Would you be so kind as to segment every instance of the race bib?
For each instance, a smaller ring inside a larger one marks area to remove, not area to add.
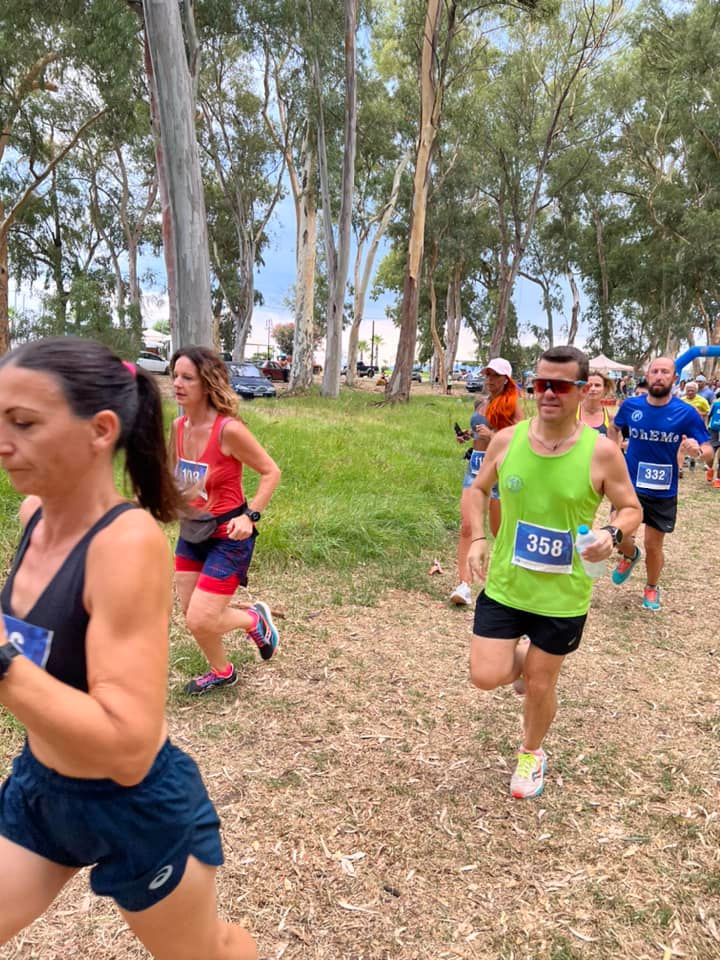
[[[206,490],[206,485],[208,470],[208,464],[180,458],[177,463],[176,472],[181,489],[192,499],[199,496],[205,499],[209,499]]]
[[[21,653],[35,664],[44,669],[51,651],[53,631],[26,622],[6,614],[3,615],[8,641]]]
[[[668,464],[657,464],[641,462],[638,465],[636,484],[637,489],[666,490],[670,489],[672,482],[672,465]]]
[[[557,574],[571,574],[573,567],[573,539],[570,530],[558,530],[520,521],[518,520],[511,564],[538,572]]]
[[[485,457],[485,452],[473,450],[471,454],[470,463],[470,471],[473,477],[477,475]]]

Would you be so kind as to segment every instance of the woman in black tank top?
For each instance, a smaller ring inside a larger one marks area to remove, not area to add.
[[[160,395],[152,378],[98,344],[72,337],[25,343],[0,361],[0,462],[18,492],[27,495],[20,512],[25,531],[1,598],[4,617],[0,624],[0,701],[27,729],[27,743],[0,791],[0,946],[41,915],[70,878],[83,866],[91,866],[90,881],[94,892],[113,897],[132,930],[157,959],[205,956],[226,960],[256,960],[255,944],[246,930],[215,918],[215,872],[222,860],[217,817],[193,762],[167,740],[165,705],[172,567],[166,538],[155,521],[174,520],[183,504],[167,464]],[[125,501],[114,484],[114,458],[122,448],[137,504]]]

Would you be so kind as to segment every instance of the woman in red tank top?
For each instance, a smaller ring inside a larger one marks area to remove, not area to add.
[[[192,542],[181,534],[175,549],[175,583],[188,628],[207,658],[210,671],[190,681],[185,692],[197,695],[222,686],[236,684],[239,675],[228,658],[223,639],[226,634],[241,629],[256,643],[263,659],[270,659],[278,645],[278,634],[267,605],[259,601],[247,609],[233,609],[228,604],[238,585],[247,586],[247,575],[257,534],[256,527],[280,479],[280,469],[236,415],[237,397],[230,386],[224,361],[212,350],[198,346],[181,347],[170,360],[176,400],[185,413],[174,422],[171,443],[179,485],[191,497],[190,504],[203,517],[224,517],[224,521],[201,542]],[[242,483],[244,464],[260,475],[260,482],[251,503],[246,503]]]

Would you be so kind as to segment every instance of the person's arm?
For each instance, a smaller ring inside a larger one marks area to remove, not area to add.
[[[175,419],[171,424],[168,439],[168,463],[170,471],[174,474],[177,464],[178,457],[177,452],[177,422]]]
[[[90,778],[110,778],[127,787],[141,781],[154,761],[164,722],[172,568],[167,540],[155,522],[144,511],[132,509],[94,537],[87,554],[84,601],[89,614],[86,642],[88,693],[82,692],[56,679],[24,657],[15,657],[0,684],[0,701],[32,734],[49,744],[57,755],[67,758],[67,766]],[[5,642],[4,628],[0,642]]]
[[[491,490],[498,478],[498,469],[504,458],[514,428],[508,428],[495,435],[488,446],[484,460],[478,473],[469,489],[469,512],[471,527],[471,542],[468,557],[468,565],[474,580],[480,582],[485,579],[489,554],[485,530]]]
[[[597,441],[591,467],[591,479],[596,490],[601,493],[614,505],[616,512],[612,524],[621,530],[624,538],[631,536],[637,529],[642,521],[642,510],[629,476],[625,459],[617,446],[606,438],[600,436]],[[600,528],[593,531],[598,540],[583,551],[583,557],[591,562],[602,561],[611,556],[613,549],[612,537],[609,531]]]
[[[682,445],[687,455],[694,459],[702,458],[708,466],[712,466],[714,454],[710,442],[710,436],[702,417],[694,408],[690,407],[691,414],[689,422],[685,424],[685,431]]]
[[[269,503],[281,477],[281,470],[245,425],[240,420],[233,420],[224,427],[222,438],[222,446],[227,453],[260,475],[260,480],[254,496],[248,504],[250,510],[262,513]],[[249,538],[253,534],[254,526],[246,514],[228,521],[228,538],[240,540]]]

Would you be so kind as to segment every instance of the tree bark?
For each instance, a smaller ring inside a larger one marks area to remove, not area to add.
[[[459,338],[462,322],[462,306],[461,295],[463,264],[455,264],[448,286],[446,298],[446,348],[445,359],[446,381],[450,379],[457,357]]]
[[[579,328],[580,299],[578,287],[569,264],[566,264],[565,275],[569,284],[572,296],[572,303],[571,318],[568,331],[567,340],[568,345],[573,345]]]
[[[308,390],[313,384],[314,323],[314,290],[317,237],[317,161],[314,142],[308,124],[303,144],[299,199],[298,242],[296,254],[295,319],[293,357],[289,386],[290,391]]]
[[[338,237],[334,284],[330,292],[327,319],[326,351],[322,390],[324,396],[336,398],[339,394],[342,359],[342,337],[345,295],[349,265],[357,133],[357,79],[356,60],[357,0],[345,0],[345,114],[341,204],[338,225]]]
[[[441,0],[427,0],[426,12],[423,33],[420,72],[420,128],[416,156],[407,258],[400,314],[401,319],[399,340],[394,368],[385,393],[386,399],[395,402],[409,400],[412,368],[415,357],[419,295],[419,283],[423,259],[426,212],[431,162],[435,147],[442,103],[442,76],[438,78],[437,68],[438,56],[438,40],[442,9]],[[452,37],[452,24],[448,24],[448,50]],[[448,16],[454,16],[455,4],[451,3]]]
[[[10,348],[9,288],[8,251],[7,233],[3,232],[0,236],[0,355],[4,355]],[[0,224],[3,220],[5,215],[5,207],[0,197]]]
[[[447,372],[445,362],[445,350],[439,332],[437,324],[437,298],[435,284],[435,274],[439,257],[439,245],[436,239],[433,244],[432,254],[428,268],[428,284],[430,299],[430,330],[434,351],[434,365],[437,372],[439,390],[443,395],[447,393]]]
[[[177,331],[173,347],[194,343],[211,346],[213,342],[210,288],[210,268],[205,205],[195,128],[194,99],[185,51],[179,7],[176,0],[143,0],[146,35],[152,61],[169,204],[173,231],[171,239],[173,250],[172,264],[176,271]]]
[[[591,212],[596,231],[596,245],[600,275],[600,327],[602,352],[606,355],[610,355],[611,351],[610,336],[609,301],[609,280],[604,241],[604,234],[602,221],[599,210],[595,209]]]

